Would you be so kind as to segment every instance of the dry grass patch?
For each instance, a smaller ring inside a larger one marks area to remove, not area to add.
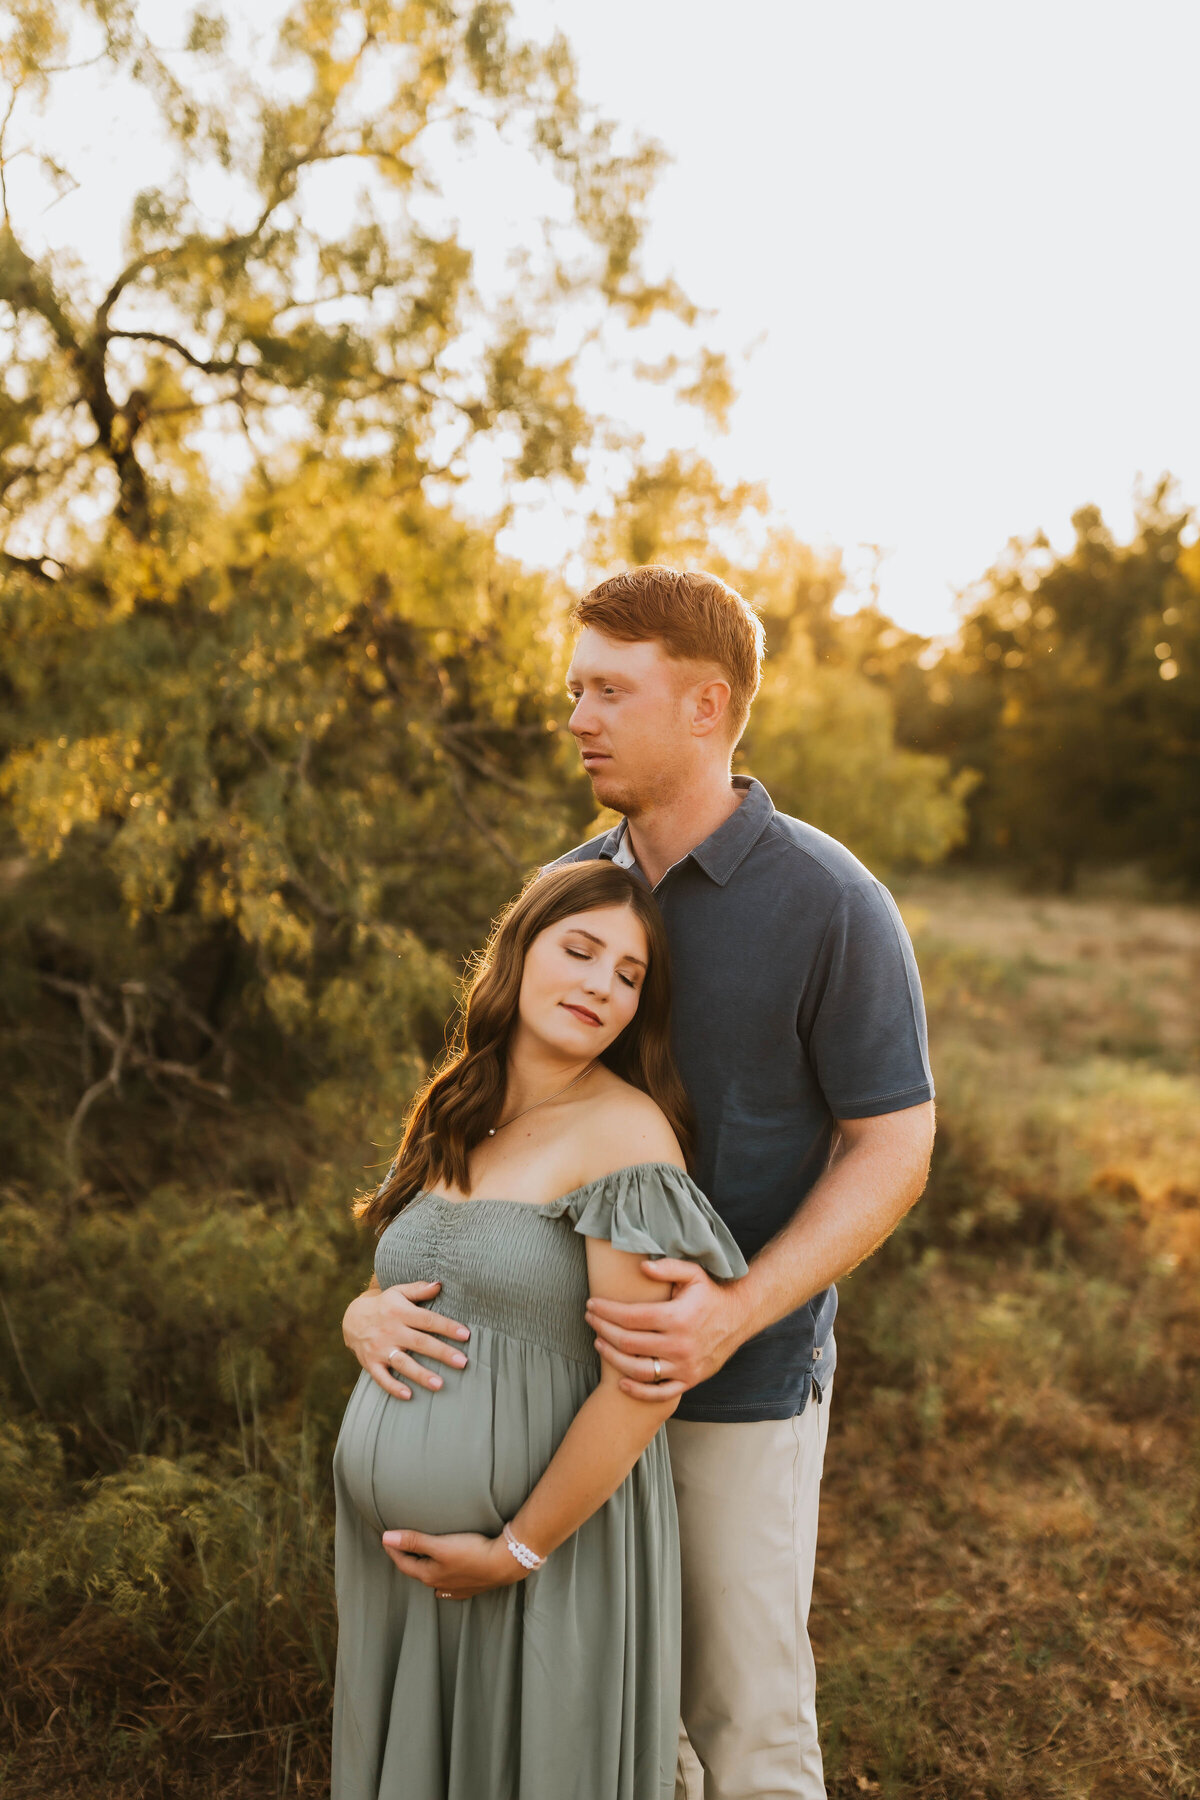
[[[1117,900],[1038,901],[979,882],[927,883],[905,896],[928,994],[942,1124],[930,1193],[884,1252],[846,1282],[813,1621],[830,1792],[968,1800],[1129,1800],[1200,1796],[1200,1556],[1197,1549],[1200,1436],[1195,1403],[1200,1362],[1200,1010],[1195,1006],[1200,914]]]

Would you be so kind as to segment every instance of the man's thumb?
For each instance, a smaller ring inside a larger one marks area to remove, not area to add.
[[[668,1258],[645,1259],[642,1264],[642,1269],[654,1279],[674,1283],[686,1282],[695,1279],[699,1271],[697,1265],[691,1262]]]

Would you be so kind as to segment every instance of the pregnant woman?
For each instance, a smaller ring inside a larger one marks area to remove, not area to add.
[[[660,1406],[624,1395],[584,1319],[588,1294],[625,1300],[664,1297],[641,1259],[663,1255],[698,1261],[714,1278],[740,1277],[747,1267],[731,1235],[684,1169],[690,1134],[686,1097],[670,1056],[668,951],[656,906],[642,883],[609,862],[590,862],[540,875],[507,910],[474,972],[449,1058],[414,1101],[389,1176],[360,1212],[378,1231],[373,1288],[399,1286],[411,1302],[445,1308],[404,1329],[371,1373],[369,1357],[348,1405],[336,1450],[338,1652],[332,1800],[670,1800],[674,1792],[679,1690],[679,1556],[674,1496],[663,1424],[679,1398],[669,1381]]]

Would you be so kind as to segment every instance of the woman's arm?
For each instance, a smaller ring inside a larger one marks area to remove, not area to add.
[[[544,1474],[510,1523],[515,1537],[541,1556],[547,1556],[562,1543],[617,1490],[660,1427],[675,1412],[679,1397],[657,1403],[638,1402],[619,1389],[620,1372],[603,1364],[599,1383],[578,1411]],[[593,1297],[632,1299],[662,1298],[662,1286],[643,1273],[640,1255],[615,1249],[607,1240],[587,1239],[589,1287]],[[637,1415],[643,1405],[649,1416],[644,1420]]]
[[[618,1371],[602,1364],[600,1382],[579,1409],[544,1473],[510,1523],[515,1538],[545,1557],[572,1535],[619,1487],[678,1402],[677,1396],[659,1404],[633,1398],[620,1391]],[[521,1580],[525,1573],[502,1537],[491,1539],[472,1533],[433,1535],[402,1530],[384,1533],[383,1544],[398,1568],[455,1599]],[[587,1238],[586,1245],[591,1296],[632,1301],[661,1297],[663,1287],[642,1272],[640,1255],[615,1249],[607,1240]]]

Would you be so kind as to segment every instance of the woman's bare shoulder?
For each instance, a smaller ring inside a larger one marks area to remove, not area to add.
[[[669,1120],[651,1096],[613,1074],[584,1110],[576,1143],[580,1163],[588,1165],[581,1180],[591,1180],[641,1162],[662,1161],[684,1168],[684,1155]]]

